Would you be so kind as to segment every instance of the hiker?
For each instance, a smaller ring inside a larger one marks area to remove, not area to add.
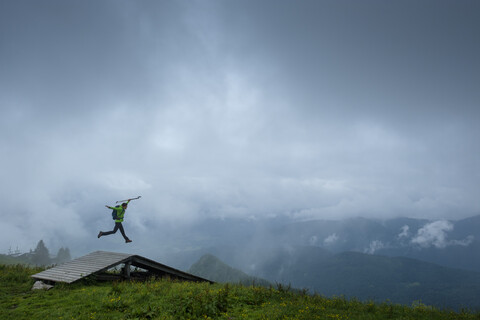
[[[112,231],[104,232],[100,231],[98,235],[98,237],[114,234],[119,230],[124,238],[126,243],[128,243],[133,242],[126,235],[122,224],[124,217],[125,211],[131,199],[130,198],[127,202],[123,202],[121,206],[111,207],[107,205],[106,206],[106,207],[115,211],[113,215],[114,217],[115,222],[115,226],[113,230]]]

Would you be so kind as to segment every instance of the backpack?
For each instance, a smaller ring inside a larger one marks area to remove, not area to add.
[[[117,214],[117,210],[113,209],[112,212],[112,218],[113,220],[117,220],[118,218]],[[118,205],[114,208],[118,208],[121,206],[119,205]]]

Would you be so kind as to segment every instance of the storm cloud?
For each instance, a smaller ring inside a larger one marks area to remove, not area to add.
[[[93,247],[97,230],[111,226],[104,206],[120,199],[142,195],[142,199],[129,206],[129,228],[132,235],[157,235],[152,229],[171,224],[190,223],[209,217],[246,217],[285,215],[300,219],[335,219],[357,216],[384,218],[403,216],[442,219],[463,218],[479,212],[480,120],[480,44],[478,40],[480,4],[475,1],[296,1],[1,1],[0,5],[0,182],[1,201],[0,252],[7,252],[9,245],[29,249],[41,238],[50,246],[81,244],[83,250]]]

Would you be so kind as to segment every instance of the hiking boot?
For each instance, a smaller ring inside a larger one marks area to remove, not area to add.
[[[104,233],[100,231],[97,237],[98,238],[100,238],[103,234]]]
[[[133,241],[129,239],[124,242],[129,243]]]

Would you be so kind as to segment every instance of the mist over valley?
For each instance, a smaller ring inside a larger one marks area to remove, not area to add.
[[[215,219],[204,221],[182,232],[182,237],[177,238],[185,245],[183,251],[179,248],[159,256],[161,260],[181,268],[187,269],[207,255],[213,255],[229,266],[253,277],[298,288],[306,288],[310,292],[333,296],[343,295],[364,300],[389,301],[410,304],[417,300],[440,307],[454,308],[458,309],[464,307],[476,308],[480,307],[476,299],[480,290],[479,227],[480,215],[457,221],[398,218],[381,221],[376,219],[356,218],[334,221],[325,220],[305,221],[293,221],[287,218],[257,219]],[[207,272],[199,275],[212,275]]]

